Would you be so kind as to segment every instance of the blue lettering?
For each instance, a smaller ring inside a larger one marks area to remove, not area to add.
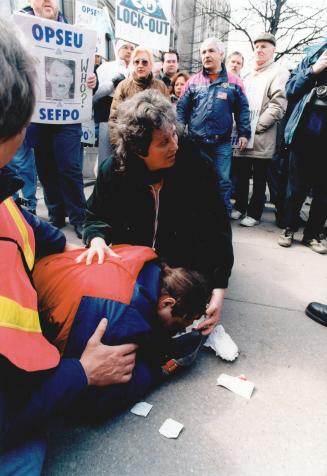
[[[120,6],[117,6],[117,18],[119,21],[123,21],[123,19],[120,14]]]
[[[83,34],[74,33],[74,44],[75,48],[81,48],[83,43]]]
[[[138,28],[140,28],[144,29],[143,20],[144,20],[144,16],[139,14],[138,15]]]
[[[132,11],[131,14],[131,25],[133,26],[137,26],[137,13],[134,11]]]
[[[65,31],[65,46],[67,46],[71,47],[72,45],[72,32],[70,31]]]
[[[79,111],[75,109],[76,110],[72,110],[71,112],[71,116],[73,120],[77,120],[79,117]]]
[[[60,29],[56,31],[57,40],[56,43],[58,45],[62,45],[64,42],[63,35],[63,31],[64,30]]]
[[[35,40],[40,41],[43,39],[43,32],[42,27],[38,24],[34,24],[32,27],[32,33]]]
[[[123,11],[123,19],[125,23],[129,23],[130,17],[130,15],[129,10],[125,9]]]
[[[155,30],[155,22],[153,18],[150,18],[149,22],[149,26],[148,24],[150,32],[154,32]]]
[[[55,32],[53,28],[47,26],[44,28],[45,32],[45,41],[48,43],[51,41],[49,40],[55,37]]]
[[[79,119],[79,110],[75,109],[71,111],[68,109],[50,109],[41,108],[39,111],[39,116],[41,120],[45,120],[52,121],[56,120],[57,121],[61,120],[65,121],[70,118],[75,121]]]
[[[83,34],[75,32],[68,30],[59,29],[55,30],[53,28],[46,26],[44,28],[38,24],[34,24],[32,27],[32,32],[33,38],[37,41],[43,41],[50,43],[55,38],[55,44],[59,46],[63,45],[69,47],[81,48],[83,45]]]

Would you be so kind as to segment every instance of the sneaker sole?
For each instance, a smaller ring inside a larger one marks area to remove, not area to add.
[[[293,242],[289,243],[284,243],[278,242],[278,244],[279,246],[288,248],[291,247],[292,243]]]
[[[327,322],[321,319],[312,313],[306,307],[305,312],[305,314],[310,318],[316,322],[326,327],[327,327]]]
[[[319,254],[326,254],[327,252],[327,250],[323,250],[319,251],[314,249],[310,244],[304,243],[302,242],[303,245],[309,248],[314,252],[318,253]]]

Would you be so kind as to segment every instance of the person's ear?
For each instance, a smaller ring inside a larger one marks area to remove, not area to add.
[[[172,309],[176,303],[176,301],[173,297],[169,296],[165,295],[167,296],[161,296],[159,300],[158,306],[158,310],[162,310],[168,307],[169,307]]]

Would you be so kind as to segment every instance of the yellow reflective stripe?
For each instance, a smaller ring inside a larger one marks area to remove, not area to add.
[[[14,220],[21,235],[23,240],[23,250],[26,261],[28,266],[31,271],[34,264],[34,254],[30,246],[29,240],[28,231],[26,227],[20,214],[10,199],[6,199],[4,202],[9,212]]]
[[[40,328],[38,312],[31,309],[25,308],[16,302],[10,299],[0,295],[0,328],[5,327],[17,329],[24,331],[31,332],[41,332],[41,328]]]

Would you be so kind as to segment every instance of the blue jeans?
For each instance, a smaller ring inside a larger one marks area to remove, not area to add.
[[[41,473],[46,451],[46,439],[42,437],[36,437],[9,450],[0,456],[0,472],[2,476],[39,476]]]
[[[221,197],[224,201],[228,212],[230,214],[232,209],[232,205],[230,201],[231,196],[232,192],[232,183],[230,175],[231,169],[232,149],[230,141],[225,142],[213,144],[201,144],[200,146],[201,154],[205,159],[209,159],[213,164],[215,168],[218,179],[218,183],[219,193]]]
[[[71,224],[76,225],[84,222],[86,203],[84,194],[81,149],[81,138],[82,130],[80,124],[61,125],[31,124],[28,131],[28,137],[34,147],[37,171],[39,178],[44,190],[44,196],[47,207],[50,220],[64,220],[65,216],[68,216]]]
[[[22,144],[10,162],[9,161],[8,167],[14,172],[23,180],[24,180],[25,184],[21,191],[23,198],[29,201],[27,207],[30,211],[34,211],[36,209],[37,201],[36,197],[37,179],[34,154],[33,151],[29,146],[25,139]],[[14,199],[18,198],[19,194],[18,193],[14,195]]]

